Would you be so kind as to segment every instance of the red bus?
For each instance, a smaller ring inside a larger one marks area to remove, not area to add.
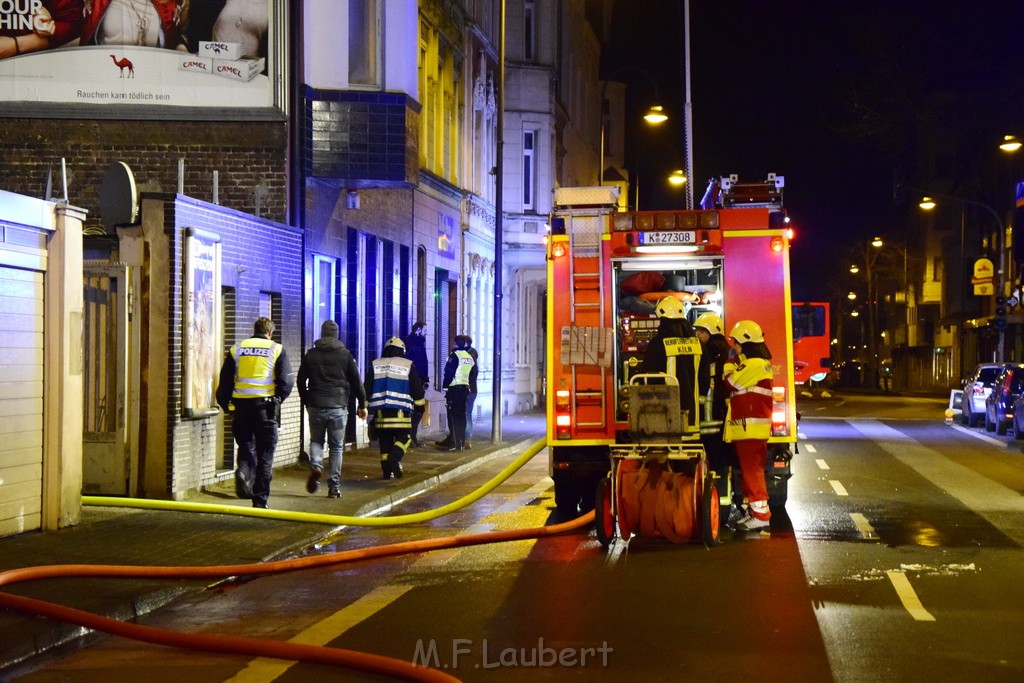
[[[796,385],[802,385],[811,382],[818,383],[824,380],[831,368],[830,305],[826,302],[793,302],[792,309],[794,375]]]

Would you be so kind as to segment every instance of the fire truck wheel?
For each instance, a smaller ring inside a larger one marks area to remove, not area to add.
[[[602,548],[607,549],[613,540],[615,532],[615,518],[612,512],[612,484],[610,476],[606,476],[600,482],[597,488],[595,506],[595,531]]]
[[[701,516],[700,517],[701,539],[705,546],[709,548],[717,544],[719,535],[720,523],[720,505],[717,487],[712,477],[708,476],[704,483],[702,494]]]

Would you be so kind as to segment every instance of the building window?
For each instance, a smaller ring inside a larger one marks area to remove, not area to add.
[[[313,332],[318,335],[322,325],[327,320],[333,320],[337,321],[335,304],[336,298],[336,282],[337,262],[335,258],[316,254],[314,258],[313,287]]]
[[[523,144],[523,211],[530,211],[534,209],[534,157],[535,131],[524,131]]]
[[[534,0],[525,0],[524,7],[524,61],[532,61],[535,59],[535,5]]]
[[[427,274],[427,255],[425,247],[421,245],[417,247],[416,266],[416,282],[415,286],[416,314],[415,319],[419,321],[427,321],[427,293],[428,289]]]
[[[349,81],[350,85],[379,86],[380,40],[379,32],[380,28],[378,0],[349,0]]]
[[[272,340],[281,344],[282,324],[281,318],[282,312],[282,297],[280,293],[260,291],[258,297],[258,317],[265,317],[274,322],[275,330],[272,336]]]

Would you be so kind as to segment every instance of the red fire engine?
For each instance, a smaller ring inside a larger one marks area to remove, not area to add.
[[[784,178],[770,173],[766,182],[740,183],[736,176],[722,178],[714,207],[699,210],[616,212],[618,189],[611,187],[559,188],[556,192],[547,255],[548,277],[547,326],[547,435],[557,508],[566,515],[594,508],[597,487],[607,479],[616,448],[643,440],[630,433],[630,401],[639,393],[633,380],[659,323],[653,307],[662,297],[673,296],[687,304],[689,321],[710,310],[724,317],[726,335],[737,321],[750,318],[760,325],[773,356],[774,379],[772,432],[766,476],[772,505],[785,504],[792,452],[798,431],[795,404],[788,231],[782,206]]]

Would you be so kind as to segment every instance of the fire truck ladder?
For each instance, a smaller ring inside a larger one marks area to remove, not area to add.
[[[589,217],[578,217],[567,226],[570,242],[569,276],[570,286],[570,321],[573,328],[584,327],[600,328],[605,318],[604,293],[606,284],[600,258],[601,248],[600,216]],[[577,364],[572,367],[573,402],[571,406],[572,422],[579,427],[605,428],[607,424],[607,397],[606,393],[608,368],[603,365],[598,365],[600,373],[600,389],[578,390]],[[600,421],[578,422],[577,407],[583,405],[595,405],[599,407]],[[577,270],[581,261],[594,264],[595,271],[589,267],[584,271]],[[588,227],[574,233],[571,226],[576,221]],[[592,231],[595,218],[599,227],[596,233]],[[592,297],[581,297],[580,293],[591,293]]]

